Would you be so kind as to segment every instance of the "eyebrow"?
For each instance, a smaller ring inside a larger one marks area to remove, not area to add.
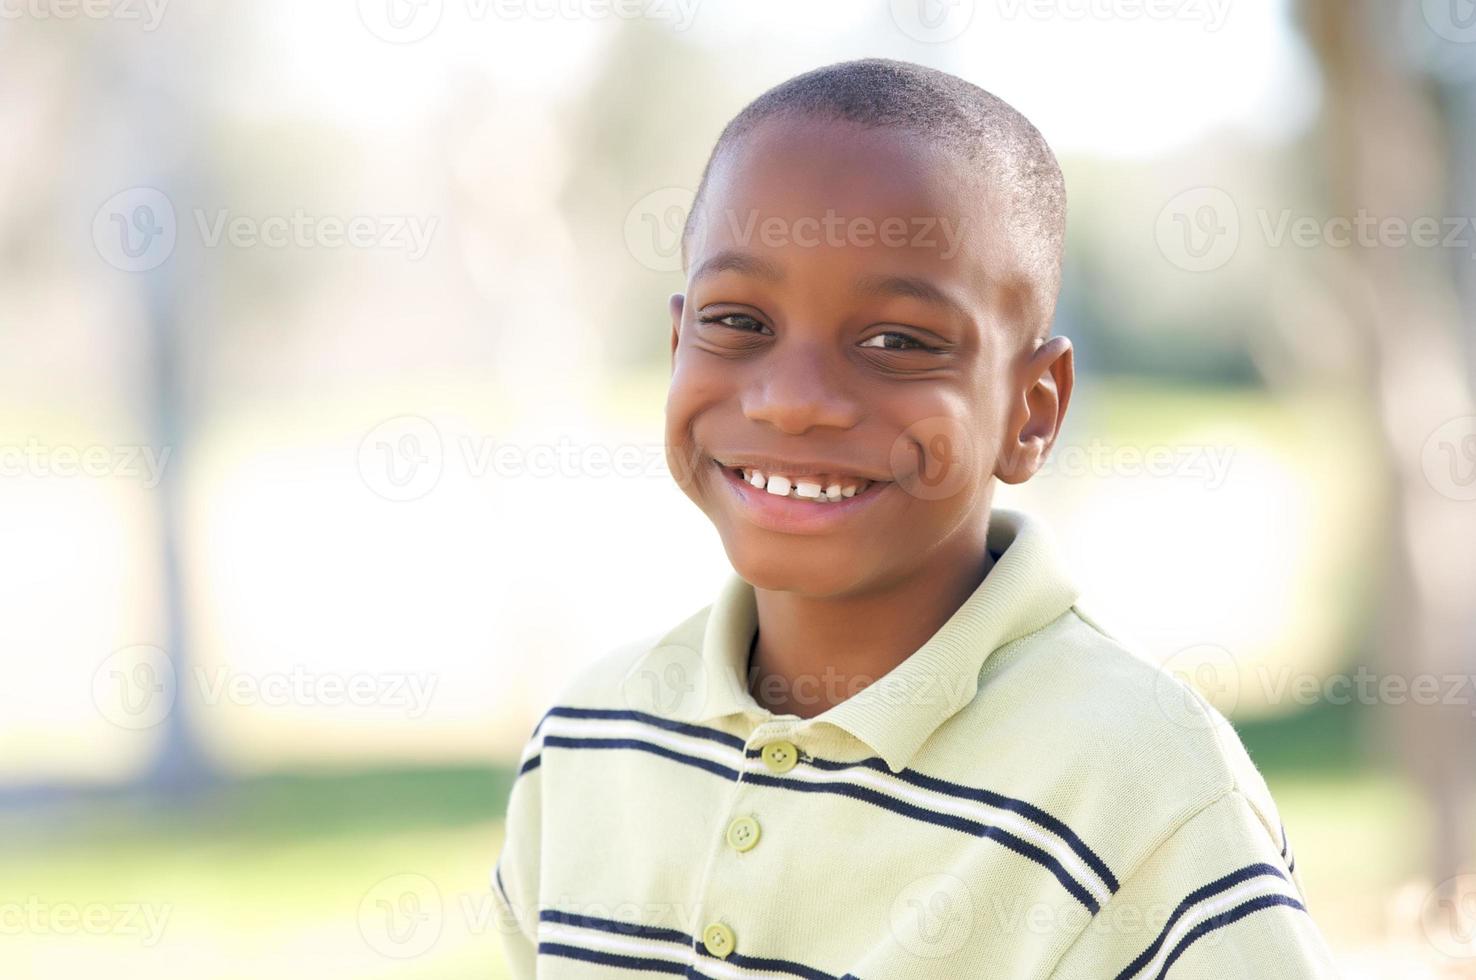
[[[968,312],[963,305],[949,293],[924,277],[892,274],[865,276],[857,281],[856,288],[864,294],[877,295],[890,295],[915,299],[922,302],[948,309],[959,315],[967,317]]]
[[[718,253],[705,261],[695,270],[691,277],[692,282],[729,271],[750,275],[771,282],[783,281],[784,273],[780,266],[760,256],[734,249],[728,249]]]
[[[854,284],[857,291],[867,295],[888,295],[914,299],[949,310],[958,315],[968,317],[969,311],[949,293],[926,278],[901,274],[877,274],[862,277]],[[778,264],[760,256],[737,249],[725,249],[701,263],[690,277],[692,282],[731,271],[752,276],[773,283],[781,282],[785,278],[783,270]]]

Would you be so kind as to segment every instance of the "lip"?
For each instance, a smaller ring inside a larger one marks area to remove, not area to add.
[[[871,508],[893,486],[890,481],[872,481],[867,488],[851,497],[823,504],[771,494],[746,482],[728,466],[716,460],[710,460],[711,464],[732,493],[744,517],[755,525],[778,532],[798,534],[816,534],[825,533],[857,517],[862,512]],[[821,470],[805,472],[801,471],[786,475],[805,476]]]

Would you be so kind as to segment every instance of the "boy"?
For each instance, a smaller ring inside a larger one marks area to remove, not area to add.
[[[1333,976],[1329,955],[1305,908],[1291,853],[1265,785],[1224,720],[1087,620],[1039,521],[991,506],[993,482],[1022,483],[1040,468],[1056,438],[1074,386],[1070,341],[1049,335],[1060,278],[1066,195],[1059,167],[1038,131],[1009,105],[954,76],[908,63],[870,59],[819,68],[766,92],[726,126],[704,172],[683,239],[687,292],[671,297],[673,371],[667,408],[667,460],[686,493],[713,520],[736,573],[715,602],[665,634],[608,654],[565,690],[530,738],[509,802],[506,843],[492,878],[515,977],[1028,978],[1259,980]]]

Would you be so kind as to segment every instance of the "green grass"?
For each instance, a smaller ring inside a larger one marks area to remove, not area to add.
[[[132,795],[105,796],[4,820],[5,846],[0,855],[0,901],[39,910],[0,940],[0,976],[206,978],[390,977],[451,979],[502,976],[500,940],[492,918],[487,878],[501,843],[501,814],[511,778],[507,770],[458,769],[325,775],[279,775],[241,781],[162,805]],[[409,886],[439,900],[440,912],[422,926],[435,941],[419,955],[386,939],[382,901],[395,903]],[[95,934],[34,921],[34,915],[82,914],[91,907],[102,924]],[[147,927],[145,909],[163,931]]]

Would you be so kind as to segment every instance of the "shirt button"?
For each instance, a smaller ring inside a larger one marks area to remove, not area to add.
[[[722,923],[715,922],[708,925],[704,930],[702,938],[708,953],[719,958],[725,958],[733,952],[735,947],[735,938],[732,930]]]
[[[764,746],[761,755],[766,766],[771,772],[778,773],[789,772],[795,765],[798,758],[798,751],[793,743],[786,741],[775,741]]]
[[[758,822],[749,816],[742,816],[733,820],[727,829],[726,838],[729,845],[739,852],[745,852],[753,848],[758,841],[760,834],[760,828]]]

